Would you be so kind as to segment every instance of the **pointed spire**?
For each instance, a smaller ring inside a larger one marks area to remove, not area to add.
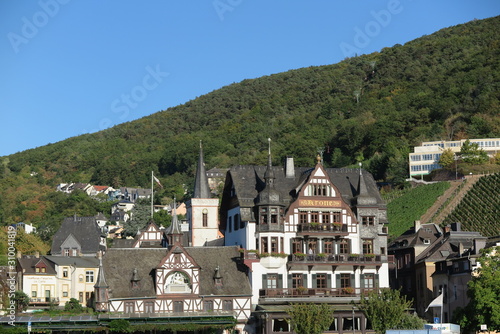
[[[99,264],[99,268],[97,280],[95,285],[93,286],[96,288],[108,288],[108,285],[105,279],[105,276],[103,267],[102,256],[102,252],[99,252],[98,254]]]
[[[173,211],[172,220],[170,234],[182,234],[182,232],[180,228],[178,218],[176,212],[176,199],[174,196]]]
[[[266,172],[265,171],[264,178],[267,186],[268,185],[272,185],[275,178],[274,172],[273,172],[272,168],[271,149],[271,138],[268,138],[268,160]]]
[[[365,179],[365,177],[362,173],[361,163],[358,165],[360,166],[359,171],[359,180],[358,187],[357,204],[360,205],[365,205],[374,204],[376,203],[376,199],[372,196],[369,194]]]
[[[202,142],[200,139],[200,147],[199,158],[195,178],[195,183],[194,187],[193,198],[211,198],[211,194],[207,179],[205,166],[203,154]]]

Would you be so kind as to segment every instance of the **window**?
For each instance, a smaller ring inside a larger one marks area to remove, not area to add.
[[[341,213],[339,212],[333,212],[332,215],[332,222],[335,223],[341,223]]]
[[[235,216],[235,220],[236,218],[239,222],[240,226],[241,229],[245,228],[245,221],[241,219],[241,218],[240,214],[236,214]]]
[[[268,247],[268,238],[266,237],[262,237],[261,240],[261,252],[266,253],[268,253],[269,252]]]
[[[317,274],[316,277],[316,287],[319,288],[327,288],[327,278],[326,274]]]
[[[173,304],[173,312],[183,312],[183,301],[174,301]]]
[[[323,244],[323,252],[327,254],[332,254],[334,253],[333,246],[333,239],[324,239]]]
[[[268,219],[267,208],[261,208],[260,213],[260,223],[262,224],[266,224],[268,223]]]
[[[346,273],[342,273],[341,275],[340,273],[340,287],[342,288],[351,287],[351,274]]]
[[[322,223],[325,224],[329,224],[330,222],[330,214],[328,213],[322,213]]]
[[[366,273],[368,274],[364,274],[364,287],[367,289],[373,289],[375,285],[374,286],[375,278],[373,273]]]
[[[202,225],[203,227],[207,227],[208,225],[208,214],[206,210],[207,209],[204,209],[202,215]]]
[[[276,253],[278,253],[279,252],[278,247],[278,237],[271,237],[271,252]]]
[[[63,255],[69,257],[70,255],[70,250],[68,249],[64,249],[63,251]]]
[[[68,270],[69,269],[65,268],[63,270],[63,277],[66,278],[68,277]]]
[[[234,231],[240,230],[239,229],[239,223],[236,218],[237,218],[235,215],[234,220]]]
[[[83,292],[79,292],[79,302],[82,303],[83,303]]]
[[[317,212],[311,212],[310,215],[310,222],[313,223],[318,223],[319,221],[319,213]]]
[[[40,272],[40,268],[38,267],[36,267],[35,270],[35,272],[38,272],[36,273]]]
[[[85,292],[85,300],[88,305],[89,301],[92,297],[92,292]]]
[[[77,256],[77,249],[72,249],[72,256]]]
[[[350,253],[349,240],[347,239],[341,239],[339,243],[339,253],[342,254],[348,254]]]
[[[303,252],[302,243],[301,239],[292,239],[292,253],[297,253],[297,252],[301,253]]]
[[[144,305],[144,312],[147,313],[154,313],[154,302],[148,301],[150,302],[145,302]]]
[[[212,312],[214,309],[214,305],[212,300],[205,300],[204,303],[204,311],[207,312]]]
[[[124,312],[127,313],[134,313],[134,302],[125,302],[124,305]]]
[[[375,217],[373,216],[362,216],[362,224],[368,226],[373,226],[375,223]]]
[[[299,215],[299,222],[300,224],[304,224],[307,223],[308,219],[308,214],[305,212],[301,212]]]
[[[36,298],[37,296],[37,291],[32,291],[32,298]]]
[[[44,273],[46,272],[46,268],[45,267],[41,267],[41,272]]]
[[[233,309],[233,301],[231,300],[224,300],[223,303],[223,310],[228,311],[232,311]]]
[[[86,283],[93,283],[94,281],[94,271],[86,271]]]
[[[267,286],[266,288],[270,289],[274,289],[277,288],[278,275],[276,274],[267,274],[266,282]]]
[[[373,254],[373,239],[364,239],[362,240],[363,246],[363,254]]]
[[[68,297],[68,295],[69,285],[65,284],[62,287],[63,293],[63,297]]]
[[[303,276],[304,275],[295,273],[293,274],[292,275],[292,288],[298,288],[300,286],[304,286]]]

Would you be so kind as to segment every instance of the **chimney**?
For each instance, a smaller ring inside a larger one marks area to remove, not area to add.
[[[483,238],[485,237],[481,238],[476,238],[473,240],[474,244],[474,254],[479,254],[480,250],[484,248],[486,245],[487,238]]]
[[[416,233],[421,227],[421,221],[419,220],[415,220],[414,223],[414,229]]]
[[[21,251],[17,251],[16,256],[16,258],[20,259],[21,257],[22,259],[22,252]]]
[[[35,258],[39,259],[38,258],[40,257],[40,252],[39,251],[35,251]]]
[[[286,157],[285,168],[285,174],[286,178],[294,178],[295,176],[294,160],[293,157]]]

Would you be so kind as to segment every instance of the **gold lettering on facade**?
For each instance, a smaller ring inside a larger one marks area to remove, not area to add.
[[[341,202],[337,200],[318,200],[303,199],[299,200],[299,206],[314,207],[341,207]]]

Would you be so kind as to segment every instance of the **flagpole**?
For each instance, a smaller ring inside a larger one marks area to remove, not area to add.
[[[154,213],[153,204],[154,193],[153,184],[153,179],[154,175],[153,174],[153,170],[151,173],[151,220],[153,217],[153,211]]]

